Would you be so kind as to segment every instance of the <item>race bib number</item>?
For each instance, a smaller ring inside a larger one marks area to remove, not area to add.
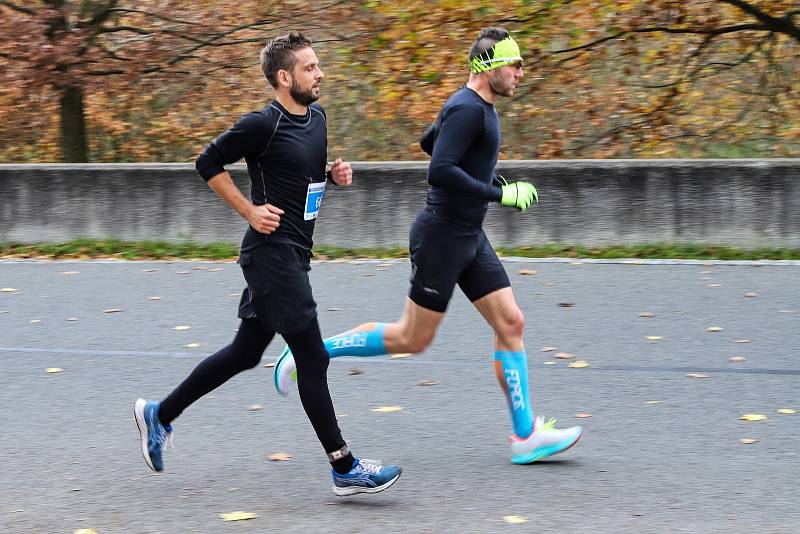
[[[304,217],[305,221],[316,219],[318,215],[324,194],[326,184],[326,180],[321,182],[313,183],[309,183],[307,193]]]

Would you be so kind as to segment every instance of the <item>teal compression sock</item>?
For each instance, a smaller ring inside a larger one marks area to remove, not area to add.
[[[494,352],[495,369],[497,377],[506,394],[511,415],[515,434],[522,439],[527,438],[532,433],[534,416],[529,397],[528,386],[528,371],[526,354],[524,350],[519,352],[503,351]]]
[[[330,358],[342,356],[360,356],[364,357],[385,355],[384,336],[385,323],[376,323],[375,329],[371,331],[365,331],[341,334],[325,339],[323,342]]]

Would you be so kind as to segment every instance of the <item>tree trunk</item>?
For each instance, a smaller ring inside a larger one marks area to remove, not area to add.
[[[63,88],[60,99],[60,122],[62,162],[88,162],[88,155],[84,109],[84,95],[81,87],[71,85]]]

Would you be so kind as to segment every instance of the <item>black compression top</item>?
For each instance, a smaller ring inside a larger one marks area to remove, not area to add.
[[[489,201],[500,201],[502,194],[500,187],[492,184],[500,145],[500,123],[495,107],[470,88],[463,86],[448,99],[440,112],[436,138],[428,171],[429,187],[426,204],[436,212],[472,224],[482,225]]]
[[[244,158],[247,164],[251,189],[251,199],[254,205],[272,204],[284,210],[278,229],[270,235],[261,234],[249,226],[242,243],[242,251],[252,249],[264,243],[297,245],[310,251],[313,243],[312,239],[316,215],[322,198],[326,178],[327,142],[326,114],[320,105],[312,104],[304,116],[294,115],[274,100],[262,110],[246,114],[231,128],[210,143],[196,161],[196,167],[201,176],[207,181],[224,170],[224,166]]]

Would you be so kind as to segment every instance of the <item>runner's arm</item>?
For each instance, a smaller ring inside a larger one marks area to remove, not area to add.
[[[280,216],[284,212],[273,205],[256,206],[243,195],[224,166],[248,156],[258,157],[265,148],[265,144],[271,133],[269,122],[263,114],[255,112],[244,116],[230,129],[210,143],[196,160],[196,169],[214,191],[257,231],[266,234],[273,232],[279,226]]]
[[[483,126],[483,110],[474,106],[456,106],[442,118],[431,160],[428,175],[429,184],[462,195],[490,201],[500,201],[502,194],[500,187],[491,183],[485,183],[478,180],[459,167],[458,163],[469,148]]]

